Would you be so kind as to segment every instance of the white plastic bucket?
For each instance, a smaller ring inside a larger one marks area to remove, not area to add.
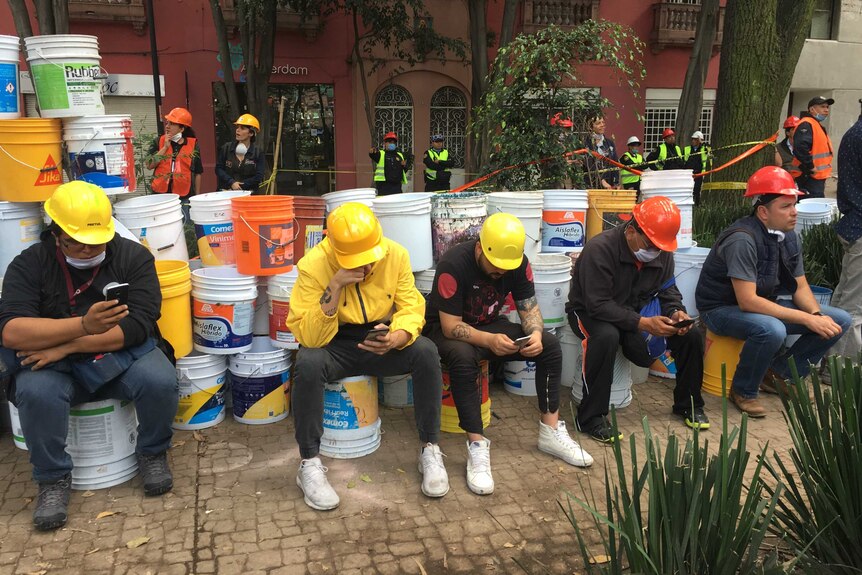
[[[413,405],[413,382],[411,374],[403,374],[405,375],[389,376],[379,378],[379,385],[382,397],[381,401],[385,406],[394,407],[408,407]]]
[[[797,222],[794,230],[799,234],[817,225],[830,223],[833,218],[833,208],[830,203],[819,201],[819,199],[812,199],[797,204]]]
[[[625,358],[621,349],[618,349],[614,362],[613,377],[609,405],[618,408],[623,408],[629,405],[632,400],[631,386],[632,386],[631,362]],[[572,387],[571,394],[575,403],[580,404],[583,397],[583,385],[575,385]]]
[[[533,273],[536,296],[543,319],[545,328],[553,328],[565,325],[567,321],[565,307],[569,295],[572,261],[569,256],[562,254],[540,254],[535,255],[531,262]]]
[[[66,451],[71,455],[74,466],[72,472],[72,489],[84,490],[105,488],[121,484],[137,474],[137,464],[135,453],[137,438],[137,419],[134,406],[131,402],[116,400],[105,400],[77,405],[71,408],[70,412]]]
[[[13,259],[26,248],[38,242],[42,227],[42,221],[40,213],[40,207],[38,203],[16,203],[2,201],[0,205],[0,277],[5,276],[6,269]]]
[[[41,118],[61,118],[96,115],[104,115],[105,109],[102,99],[102,80],[104,76],[100,64],[98,38],[95,36],[63,34],[27,37],[24,41],[27,53],[27,59],[39,106]]]
[[[187,261],[189,258],[183,226],[183,216],[179,197],[175,194],[152,194],[121,201],[114,205],[115,217],[124,224],[154,256],[158,260],[172,260]]]
[[[680,208],[681,222],[680,229],[677,235],[678,248],[688,248],[693,246],[693,210],[694,202],[693,198],[694,182],[691,170],[659,170],[644,172],[641,179],[640,188],[642,200],[658,196],[664,196],[673,201]]]
[[[287,326],[287,318],[289,314],[289,305],[291,293],[298,276],[298,270],[295,265],[290,272],[269,277],[267,290],[268,298],[268,331],[271,343],[274,347],[286,349],[298,349],[299,344]]]
[[[581,386],[582,382],[582,341],[575,336],[568,324],[564,324],[556,329],[556,332],[561,345],[563,357],[561,375],[561,385],[565,387]]]
[[[19,80],[19,38],[15,36],[0,35],[0,119],[16,119],[21,117]]]
[[[534,192],[496,192],[488,194],[487,203],[487,214],[491,215],[500,212],[509,213],[518,217],[525,229],[526,237],[524,252],[531,262],[540,251],[542,240],[542,218],[544,201],[542,191]]]
[[[348,459],[361,457],[372,453],[378,449],[381,443],[381,435],[380,431],[381,423],[379,417],[376,422],[369,427],[368,435],[366,437],[352,440],[348,439],[340,439],[334,438],[324,430],[320,444],[320,453],[325,456],[337,459]]]
[[[218,268],[201,268],[192,272],[193,328],[194,348],[202,353],[221,354],[231,354],[244,352],[251,349],[253,336],[252,327],[254,312],[254,304],[257,297],[257,279],[253,276],[240,275],[234,268],[220,267]]]
[[[674,254],[674,269],[676,285],[682,296],[682,302],[690,316],[695,317],[699,315],[695,297],[695,292],[704,263],[710,252],[710,248],[696,247],[692,247],[684,249],[679,249]]]
[[[541,252],[560,252],[567,253],[577,249],[582,249],[586,240],[586,218],[589,207],[588,194],[587,190],[544,190],[544,195],[542,215],[542,237]]]
[[[246,190],[211,192],[190,197],[190,216],[194,224],[198,248],[202,264],[206,267],[231,266],[236,264],[236,257],[234,243],[234,231],[231,206],[231,198],[251,195],[251,191]]]
[[[833,218],[838,218],[841,216],[840,211],[837,204],[837,198],[826,197],[818,198],[807,198],[807,200],[804,196],[797,202],[797,208],[800,204],[819,203],[826,204],[830,206],[832,213]]]
[[[233,403],[233,416],[236,421],[247,424],[264,424],[278,422],[287,417],[289,406],[290,357],[284,350],[272,347],[268,337],[255,337],[252,346],[248,351],[235,354],[229,358],[229,367],[231,374],[231,388]]]
[[[106,194],[113,194],[134,191],[136,187],[132,122],[130,115],[99,115],[71,119],[63,121],[63,136],[69,155],[72,179],[86,181],[102,187]]]
[[[433,283],[436,271],[433,267],[431,269],[415,272],[414,275],[415,286],[419,292],[426,296],[430,293],[433,287]]]
[[[504,387],[507,392],[517,395],[526,396],[536,396],[536,363],[532,361],[509,361],[504,364]]]
[[[346,378],[325,384],[324,395],[323,434],[321,441],[320,451],[322,455],[341,458],[359,457],[372,452],[379,447],[379,433],[380,425],[377,392],[377,377],[363,375]]]
[[[436,194],[431,198],[432,206],[432,239],[433,261],[437,262],[446,251],[456,245],[472,239],[477,239],[483,222],[487,215],[486,193],[478,192],[460,192],[456,193],[442,193]]]
[[[15,405],[10,402],[8,403],[10,416],[12,433],[14,445],[18,448],[26,451],[28,450],[20,419],[19,413]]]
[[[327,193],[320,196],[326,201],[326,210],[327,214],[332,212],[339,206],[345,203],[352,202],[356,202],[364,204],[369,207],[373,207],[377,191],[373,188],[359,188],[353,189],[343,190]]]
[[[179,430],[195,430],[213,427],[225,419],[225,407],[224,392],[227,381],[227,358],[223,355],[205,354],[193,351],[190,355],[177,359],[176,366],[179,394],[179,403],[172,427]]]
[[[406,248],[410,256],[411,267],[414,272],[431,268],[433,264],[433,255],[431,237],[431,193],[404,193],[379,197],[374,200],[373,209],[381,225],[384,236],[398,243]]]

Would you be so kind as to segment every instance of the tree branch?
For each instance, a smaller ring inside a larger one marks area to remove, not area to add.
[[[227,36],[227,29],[219,0],[210,0],[210,4],[219,51],[224,79],[225,92],[230,118],[225,119],[228,124],[237,118],[239,114],[238,95],[234,78],[230,52]]]
[[[34,36],[31,24],[28,10],[24,0],[8,0],[8,2],[16,30],[23,43],[23,38]]]

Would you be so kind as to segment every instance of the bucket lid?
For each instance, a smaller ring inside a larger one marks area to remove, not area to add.
[[[215,284],[216,285],[221,284],[228,288],[239,287],[243,287],[247,285],[257,286],[257,278],[254,276],[240,274],[235,267],[225,266],[220,267],[209,267],[196,269],[192,273],[192,281],[195,283],[205,283],[209,285]]]
[[[162,194],[150,194],[121,201],[115,204],[114,208],[116,212],[129,211],[137,212],[142,208],[158,206],[165,204],[180,203],[180,195],[171,193],[164,193]]]
[[[156,260],[155,265],[159,282],[161,286],[172,285],[190,280],[190,271],[188,262],[177,260]]]
[[[191,208],[207,209],[214,203],[220,204],[224,202],[230,207],[231,200],[236,197],[242,197],[251,195],[251,190],[228,190],[224,191],[209,192],[192,196],[189,200]]]

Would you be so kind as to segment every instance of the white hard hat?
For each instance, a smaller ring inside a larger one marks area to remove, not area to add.
[[[698,139],[703,140],[704,138],[704,136],[702,132],[700,131],[695,131],[691,136],[692,139]]]
[[[631,136],[627,141],[627,145],[637,144],[641,143],[639,138],[636,136]]]

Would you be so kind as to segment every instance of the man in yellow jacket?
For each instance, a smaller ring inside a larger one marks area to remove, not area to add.
[[[327,218],[328,236],[298,263],[299,274],[291,295],[287,325],[301,346],[297,353],[292,397],[297,441],[302,459],[296,481],[310,507],[320,510],[335,509],[340,500],[326,478],[326,470],[318,456],[323,424],[324,383],[355,375],[387,376],[413,373],[415,416],[421,444],[419,470],[422,475],[422,492],[429,497],[442,497],[449,491],[449,483],[438,442],[440,423],[442,379],[439,355],[433,342],[420,334],[424,325],[425,301],[415,286],[408,253],[404,247],[384,237],[379,223],[369,207],[358,203],[346,203],[334,210]]]

